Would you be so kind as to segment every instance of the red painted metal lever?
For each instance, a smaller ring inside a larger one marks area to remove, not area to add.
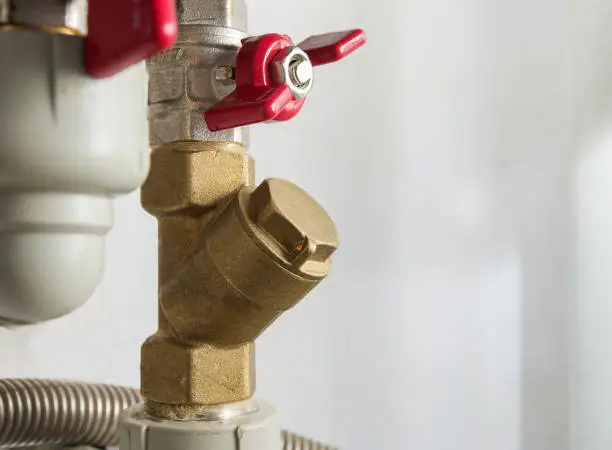
[[[235,71],[236,89],[218,103],[207,110],[204,115],[208,128],[213,132],[273,120],[282,121],[291,119],[299,112],[312,85],[312,67],[338,61],[356,50],[367,42],[365,34],[361,29],[348,31],[312,36],[296,46],[289,37],[277,34],[269,34],[245,39],[237,57]]]
[[[172,47],[177,38],[178,28],[175,5],[175,0],[88,0],[88,34],[85,40],[85,48],[84,61],[85,69],[91,76],[99,78],[109,77],[131,66],[152,56],[158,52]]]
[[[366,34],[361,30],[355,30],[324,34],[311,36],[300,43],[299,47],[307,53],[313,66],[317,66],[335,62],[347,56],[365,44],[366,40]]]

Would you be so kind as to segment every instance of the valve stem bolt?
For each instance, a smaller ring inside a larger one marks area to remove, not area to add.
[[[301,88],[307,87],[311,81],[313,77],[313,69],[312,64],[303,57],[299,56],[290,62],[289,69],[289,73],[291,81],[296,85]]]

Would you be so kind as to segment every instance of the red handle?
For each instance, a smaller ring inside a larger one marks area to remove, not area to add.
[[[85,69],[91,76],[99,78],[109,77],[131,66],[152,56],[158,52],[172,47],[176,40],[178,32],[175,5],[175,0],[88,0],[88,35],[85,41],[85,52],[84,59]]]
[[[347,56],[355,51],[366,43],[366,36],[363,30],[358,29],[354,30],[311,36],[300,43],[299,47],[305,51],[309,56],[313,66],[317,66],[335,62]]]
[[[311,78],[301,79],[295,72],[300,64],[305,64],[307,75],[312,67],[338,61],[356,50],[367,42],[365,34],[362,29],[311,36],[296,47],[289,37],[277,34],[269,34],[245,39],[237,56],[235,72],[236,88],[232,93],[207,110],[203,116],[211,132],[273,120],[281,121],[291,119],[301,110],[312,83]]]

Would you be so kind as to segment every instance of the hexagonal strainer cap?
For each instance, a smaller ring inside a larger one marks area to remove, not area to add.
[[[317,267],[328,267],[331,255],[338,247],[338,235],[334,223],[325,211],[311,196],[291,182],[279,179],[267,179],[251,193],[248,213],[251,219],[264,234],[280,247],[283,257],[293,266],[304,272],[310,272],[314,275],[320,272]]]

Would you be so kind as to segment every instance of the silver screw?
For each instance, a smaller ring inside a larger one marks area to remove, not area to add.
[[[298,56],[290,63],[289,68],[289,72],[291,80],[298,87],[302,88],[308,85],[311,81],[313,77],[313,68],[311,63],[306,59],[300,56]]]

